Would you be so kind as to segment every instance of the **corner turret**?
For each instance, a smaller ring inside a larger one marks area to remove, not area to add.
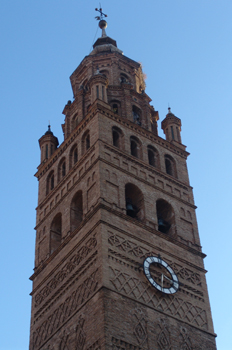
[[[166,140],[170,142],[175,141],[179,143],[181,143],[181,133],[180,135],[181,129],[181,120],[172,113],[171,114],[171,109],[169,106],[168,111],[169,111],[164,120],[162,121],[161,126],[166,137]]]
[[[39,139],[39,143],[41,152],[41,163],[45,161],[47,159],[51,157],[51,156],[57,148],[59,144],[58,139],[58,138],[54,136],[52,130],[51,132],[51,127],[52,126],[48,125],[48,129],[43,136]]]

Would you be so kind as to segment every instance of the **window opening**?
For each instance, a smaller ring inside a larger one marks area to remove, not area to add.
[[[46,194],[47,196],[52,189],[53,191],[54,185],[54,171],[53,171],[48,175],[46,185]]]
[[[83,213],[82,196],[82,192],[80,191],[78,191],[76,195],[73,198],[71,203],[70,214],[70,226],[71,232],[75,230],[81,223],[83,218]]]
[[[156,206],[157,212],[158,226],[158,230],[163,233],[172,233],[174,224],[175,222],[174,215],[172,207],[169,203],[162,199],[161,199],[157,201]]]
[[[118,132],[114,130],[113,133],[113,144],[114,146],[119,148],[120,146],[120,136]]]
[[[178,140],[180,143],[180,134],[179,129],[180,128],[176,127],[176,131]]]
[[[48,145],[46,143],[46,155],[45,156],[47,160],[48,158]]]
[[[54,175],[52,175],[50,179],[50,189],[53,190],[54,186]]]
[[[113,104],[113,112],[116,114],[118,114],[118,105],[117,104]]]
[[[134,105],[132,111],[133,117],[133,121],[140,126],[141,126],[141,112],[139,108],[135,106]]]
[[[120,77],[121,84],[122,83],[129,83],[129,79],[128,79],[127,75],[122,73]]]
[[[62,176],[63,178],[66,174],[66,166],[65,162],[63,162],[62,167]]]
[[[153,151],[149,149],[148,152],[148,156],[149,164],[153,166],[155,166],[155,156]]]
[[[131,155],[138,158],[138,146],[136,142],[137,141],[131,140]]]
[[[126,198],[126,209],[127,215],[133,218],[137,218],[137,214],[139,210],[138,209],[134,204],[133,206],[132,199],[130,198]]]
[[[166,158],[165,160],[166,172],[167,174],[173,176],[173,172],[172,165],[170,160]]]
[[[86,137],[86,149],[87,151],[90,147],[90,138],[89,133]]]
[[[74,163],[74,164],[77,163],[78,159],[78,157],[77,148],[75,148],[73,157]]]
[[[143,195],[139,188],[133,184],[129,183],[130,184],[126,184],[125,189],[126,212],[127,215],[131,217],[141,221],[144,220],[144,202]]]
[[[62,233],[62,218],[61,214],[57,214],[57,215],[53,220],[51,225],[50,234],[50,252],[51,254],[59,247],[61,243]]]
[[[174,139],[174,133],[173,126],[171,126],[171,132],[173,141]]]

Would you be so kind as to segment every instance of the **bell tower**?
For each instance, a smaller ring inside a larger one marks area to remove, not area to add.
[[[105,16],[101,9],[96,9],[99,13],[98,20],[103,35],[93,44],[93,51],[85,57],[70,77],[74,98],[65,105],[63,112],[65,118],[63,126],[64,140],[60,145],[50,129],[40,138],[41,162],[35,175],[39,183],[39,190],[36,223],[35,265],[33,276],[30,342],[30,350],[122,350],[126,349],[141,350],[172,350],[189,349],[216,350],[216,344],[205,276],[206,272],[203,261],[205,256],[201,248],[197,225],[193,195],[188,176],[186,161],[189,154],[181,141],[181,120],[169,111],[162,124],[166,139],[160,137],[157,130],[158,112],[150,105],[151,99],[145,92],[145,84],[141,65],[126,56],[118,49],[116,41],[107,36]]]

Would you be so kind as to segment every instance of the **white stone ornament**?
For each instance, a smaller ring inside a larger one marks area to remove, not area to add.
[[[177,292],[179,288],[179,283],[177,275],[176,275],[171,267],[163,260],[159,257],[151,256],[145,259],[144,262],[143,266],[145,275],[152,286],[153,286],[158,290],[166,294],[173,294]],[[166,274],[161,273],[161,284],[157,283],[153,277],[151,276],[150,269],[150,264],[154,264],[162,266],[171,275],[171,279],[165,275]],[[169,281],[171,285],[169,288],[165,288],[163,285],[164,278],[165,279]]]

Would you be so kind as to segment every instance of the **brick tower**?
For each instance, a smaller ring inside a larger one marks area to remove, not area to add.
[[[103,350],[108,349],[159,350],[215,350],[216,346],[203,262],[205,256],[202,252],[198,232],[192,188],[189,183],[186,161],[188,153],[181,141],[181,121],[170,110],[161,124],[166,140],[157,135],[158,112],[150,105],[151,98],[146,94],[142,69],[140,64],[125,56],[117,47],[116,41],[106,35],[106,23],[100,8],[100,26],[103,35],[95,43],[89,56],[85,57],[70,78],[74,97],[64,108],[65,121],[63,125],[64,140],[59,147],[57,139],[50,129],[40,138],[41,161],[36,174],[39,184],[36,230],[35,269],[31,278],[33,282],[30,343],[30,350]]]

